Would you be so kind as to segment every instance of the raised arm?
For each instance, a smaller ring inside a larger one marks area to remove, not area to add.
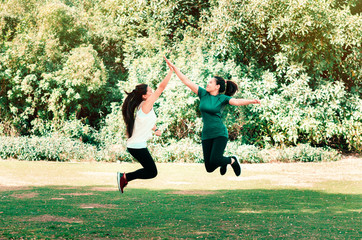
[[[239,99],[231,98],[229,101],[229,103],[230,105],[239,106],[253,104],[260,104],[260,100],[254,99],[255,100]]]
[[[142,111],[147,114],[148,113],[151,111],[155,102],[159,97],[162,93],[166,87],[170,79],[173,72],[172,68],[171,67],[167,75],[159,85],[157,89],[153,92],[151,96],[147,98],[147,99],[142,106]]]
[[[180,72],[178,68],[174,65],[165,57],[164,56],[166,63],[167,63],[169,67],[173,69],[180,80],[195,93],[197,94],[198,92],[198,88],[199,86],[193,82],[188,79],[185,75]]]

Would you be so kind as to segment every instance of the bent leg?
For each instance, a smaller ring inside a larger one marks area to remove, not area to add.
[[[227,157],[223,156],[228,140],[226,137],[218,137],[214,139],[212,148],[211,152],[210,163],[212,166],[220,167],[221,166],[226,166],[226,165],[231,163],[231,157]]]
[[[136,179],[148,179],[153,178],[157,176],[157,169],[153,159],[149,152],[147,148],[140,149],[136,149],[128,148],[127,149],[132,156],[144,167],[142,168],[130,173],[126,173],[126,178],[128,182],[133,180]]]

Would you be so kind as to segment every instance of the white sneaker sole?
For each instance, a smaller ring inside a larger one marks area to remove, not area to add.
[[[119,192],[122,193],[121,191],[120,184],[121,173],[119,172],[117,172],[117,180]]]

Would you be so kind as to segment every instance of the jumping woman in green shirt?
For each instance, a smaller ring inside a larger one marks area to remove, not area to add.
[[[240,176],[241,170],[239,161],[236,156],[227,157],[223,156],[228,140],[228,132],[226,127],[222,121],[221,112],[224,106],[228,104],[236,106],[255,104],[260,104],[259,100],[254,100],[236,99],[232,97],[238,89],[237,85],[231,81],[226,81],[220,77],[213,77],[208,83],[206,89],[199,86],[191,81],[177,69],[178,68],[166,59],[167,64],[172,68],[181,81],[195,93],[200,97],[200,104],[199,106],[204,124],[202,132],[202,145],[205,165],[207,172],[213,172],[216,168],[220,167],[221,176],[225,174],[227,169],[227,165],[230,164],[235,172],[236,176]]]

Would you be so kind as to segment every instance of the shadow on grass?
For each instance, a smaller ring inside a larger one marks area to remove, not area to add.
[[[231,238],[251,239],[256,238],[287,238],[294,239],[298,238],[319,239],[348,239],[361,238],[361,195],[330,194],[321,192],[296,190],[243,190],[221,191],[188,191],[161,190],[127,189],[123,195],[114,190],[102,191],[89,187],[38,187],[33,189],[0,192],[0,239],[39,238],[63,238],[80,239],[111,238],[115,239],[126,238],[140,239],[161,238],[212,238],[216,239]]]

